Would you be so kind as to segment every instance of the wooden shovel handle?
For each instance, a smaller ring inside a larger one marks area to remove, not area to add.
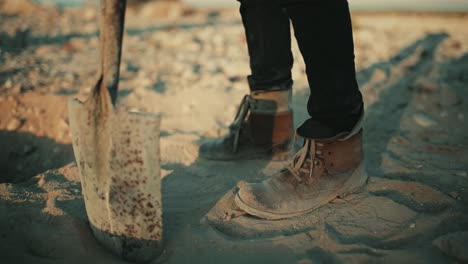
[[[102,84],[96,86],[96,89],[107,89],[110,95],[113,104],[115,105],[117,97],[119,78],[119,72],[121,57],[122,44],[124,25],[125,16],[126,0],[101,0],[100,34],[100,44],[101,74]],[[95,91],[99,94],[99,91]]]

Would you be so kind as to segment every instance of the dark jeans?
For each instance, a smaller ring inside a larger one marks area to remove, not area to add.
[[[355,76],[354,50],[351,20],[347,0],[240,0],[241,4],[240,12],[245,29],[250,59],[251,74],[248,79],[251,90],[265,90],[281,87],[287,87],[292,83],[291,72],[293,61],[291,50],[290,21],[292,21],[296,39],[306,65],[306,72],[310,88],[310,95],[307,108],[310,118],[303,123],[297,130],[298,134],[305,137],[321,138],[328,137],[350,130],[354,125],[363,110],[362,96],[358,88]]]

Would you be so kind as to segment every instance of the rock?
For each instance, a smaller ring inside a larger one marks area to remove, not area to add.
[[[39,187],[43,187],[46,183],[45,179],[44,179],[43,175],[41,175],[38,177],[38,181],[37,184]]]
[[[45,57],[46,56],[50,56],[50,54],[52,54],[57,51],[59,46],[57,45],[45,45],[45,44],[36,48],[36,50],[34,51],[37,56]]]
[[[460,262],[468,262],[468,251],[466,250],[468,247],[468,231],[464,231],[462,232],[458,232],[452,233],[445,235],[439,237],[433,241],[433,245],[435,246],[444,253]]]
[[[61,118],[58,123],[58,129],[61,130],[68,130],[69,126],[67,121],[62,118]]]
[[[86,8],[86,11],[85,9],[83,17],[86,21],[90,21],[95,19],[97,13],[95,8]]]
[[[21,125],[21,121],[17,118],[12,118],[8,123],[6,127],[6,128],[8,131],[12,131],[18,129]]]
[[[85,49],[87,43],[86,42],[83,38],[73,38],[63,44],[62,48],[66,51],[70,53],[73,53]]]
[[[30,154],[36,150],[37,149],[33,146],[29,145],[25,145],[23,148],[23,155],[27,155]]]
[[[312,260],[308,259],[302,259],[298,261],[297,264],[313,264],[314,262]]]
[[[449,194],[449,196],[456,200],[460,200],[460,195],[459,193],[455,191],[451,191]]]
[[[29,125],[28,130],[29,132],[34,133],[36,130],[34,126],[33,125]]]
[[[437,92],[440,88],[436,80],[432,80],[428,78],[420,78],[415,82],[414,86],[415,90],[421,93],[430,93]]]
[[[12,87],[12,83],[11,79],[9,79],[4,83],[4,87],[7,89],[10,89]]]
[[[462,43],[460,41],[456,40],[452,40],[450,43],[450,46],[455,49],[458,50],[462,48]]]
[[[458,95],[450,86],[446,85],[441,90],[438,99],[437,105],[442,108],[458,105],[462,103],[461,99]]]
[[[413,114],[413,118],[416,123],[422,127],[424,127],[424,128],[433,126],[437,124],[437,122],[428,115],[424,113],[418,113],[414,115]]]

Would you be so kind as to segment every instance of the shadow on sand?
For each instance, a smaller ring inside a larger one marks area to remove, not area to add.
[[[68,144],[61,144],[52,139],[43,137],[38,137],[30,133],[9,131],[0,131],[0,161],[0,183],[6,182],[17,183],[27,180],[32,177],[49,169],[62,167],[74,160],[72,146]]]

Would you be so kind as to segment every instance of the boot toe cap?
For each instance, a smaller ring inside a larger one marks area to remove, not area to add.
[[[262,184],[248,184],[239,189],[238,194],[241,203],[243,203],[244,207],[247,206],[258,210],[267,211],[274,210],[274,199],[266,191]]]

